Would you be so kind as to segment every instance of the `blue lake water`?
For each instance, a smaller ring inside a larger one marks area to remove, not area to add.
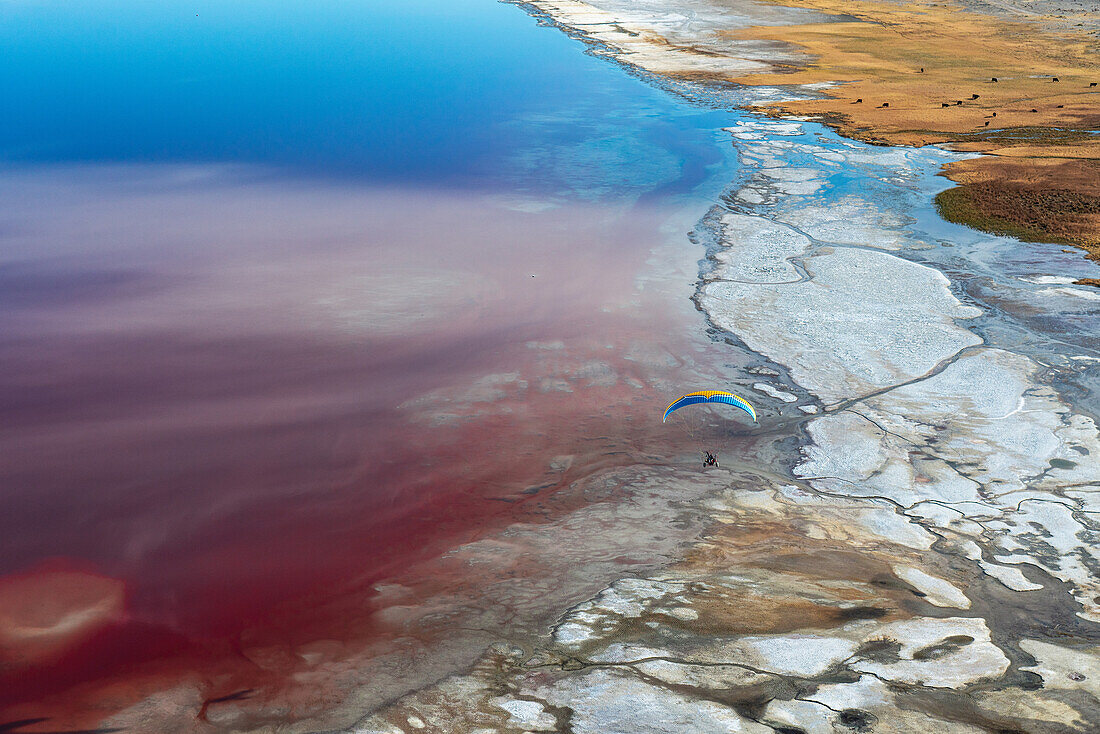
[[[0,42],[5,50],[0,87],[9,111],[0,118],[0,159],[18,163],[102,162],[238,162],[271,165],[303,174],[421,185],[550,190],[581,189],[586,195],[635,193],[676,178],[678,167],[716,160],[709,136],[721,116],[690,106],[578,50],[580,44],[552,28],[540,27],[523,10],[486,0],[414,0],[397,4],[371,0],[332,0],[311,4],[207,1],[154,3],[110,0],[78,4],[49,0],[7,3],[0,7]]]

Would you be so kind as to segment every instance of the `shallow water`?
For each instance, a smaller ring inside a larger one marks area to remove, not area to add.
[[[369,627],[371,589],[389,576],[521,514],[525,500],[602,466],[695,449],[692,441],[655,421],[673,391],[722,380],[743,357],[708,339],[691,299],[699,255],[684,235],[734,173],[734,159],[719,128],[735,117],[646,85],[512,6],[481,0],[429,2],[401,4],[332,2],[308,12],[256,4],[8,4],[0,27],[10,55],[0,86],[21,112],[3,120],[0,384],[1,611],[13,624],[0,643],[8,718],[56,716],[51,726],[84,724],[178,679],[232,677],[239,688],[259,687],[280,668],[240,663],[240,647],[301,636],[352,637]]]

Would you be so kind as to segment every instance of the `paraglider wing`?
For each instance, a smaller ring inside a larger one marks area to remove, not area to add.
[[[682,396],[668,406],[661,422],[665,422],[670,414],[683,407],[701,403],[718,403],[732,405],[746,412],[756,421],[756,414],[752,405],[746,400],[730,392],[729,391],[698,391]]]

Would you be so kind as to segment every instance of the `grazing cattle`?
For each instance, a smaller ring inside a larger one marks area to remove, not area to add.
[[[853,104],[859,104],[863,102],[863,99],[861,98],[857,98]]]
[[[992,113],[992,117],[996,117],[998,113],[994,112]]]
[[[1057,77],[1053,77],[1052,80],[1052,82],[1059,82],[1059,78]]]
[[[959,100],[956,100],[955,103],[956,106],[964,104],[963,103],[963,101]]]
[[[1033,107],[1030,111],[1033,113],[1039,112],[1038,111],[1038,110],[1034,108]]]
[[[1095,87],[1097,86],[1097,82],[1093,82],[1089,84],[1089,87]]]
[[[980,97],[980,95],[976,94],[972,94],[970,99],[973,100],[979,99]]]
[[[998,78],[996,77],[992,77],[991,80],[991,82],[998,82]]]
[[[1060,105],[1062,104],[1058,105],[1057,104],[1057,108],[1064,108],[1064,105]]]
[[[889,107],[889,103],[887,102],[885,102],[881,105],[880,106],[881,108],[885,108]]]
[[[984,124],[984,126],[988,127],[989,123],[989,121],[986,121]]]
[[[948,108],[950,105],[947,103],[941,103],[941,107],[944,108]]]

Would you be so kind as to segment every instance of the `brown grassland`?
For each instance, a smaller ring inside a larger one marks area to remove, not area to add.
[[[782,80],[789,83],[844,82],[828,89],[823,99],[786,102],[762,108],[771,113],[815,116],[828,122],[844,135],[873,143],[910,145],[943,144],[955,150],[981,152],[988,155],[948,165],[944,174],[960,185],[939,195],[936,202],[945,218],[988,231],[1028,240],[1070,244],[1087,250],[1091,258],[1100,259],[1100,134],[1100,86],[1089,86],[1100,81],[1100,44],[1089,29],[1046,29],[1035,16],[1019,16],[1019,20],[979,14],[945,2],[869,2],[861,0],[775,0],[780,5],[805,7],[851,17],[856,21],[750,29],[739,37],[793,42],[805,48],[817,59],[806,68],[791,68]],[[775,84],[774,74],[754,74],[736,80],[748,84]]]

